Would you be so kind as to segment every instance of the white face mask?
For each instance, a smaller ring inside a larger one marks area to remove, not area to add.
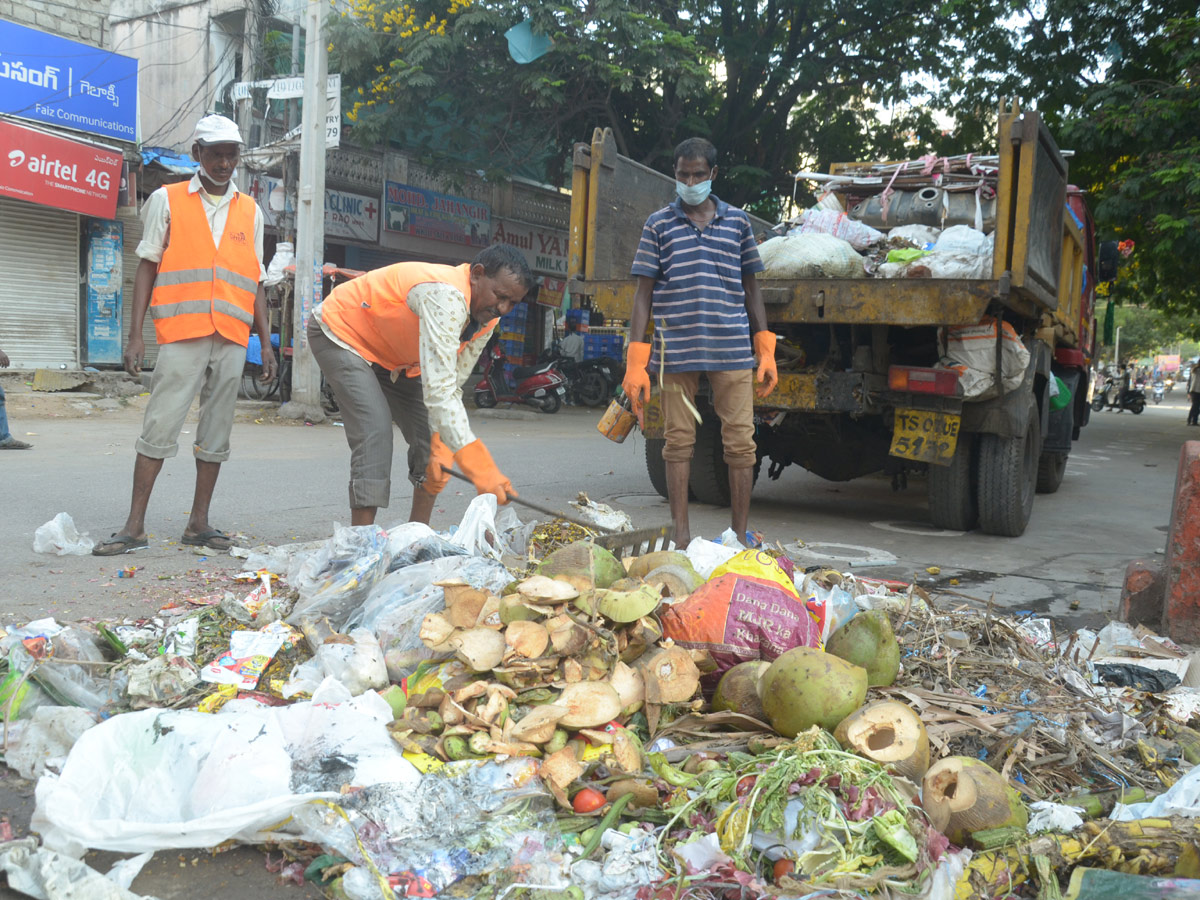
[[[676,191],[682,202],[690,206],[697,206],[701,204],[709,197],[712,187],[712,180],[711,179],[692,185],[688,185],[676,180]]]
[[[203,163],[199,163],[199,174],[213,184],[219,186],[227,185],[235,179],[237,175],[237,167],[232,170],[229,179],[221,180],[215,177],[204,167]]]

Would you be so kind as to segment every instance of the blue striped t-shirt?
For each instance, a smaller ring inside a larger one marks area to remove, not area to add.
[[[630,274],[655,278],[651,312],[655,327],[652,356],[648,368],[657,371],[663,335],[666,348],[665,372],[741,370],[754,367],[742,275],[764,271],[748,215],[713,196],[717,211],[712,221],[701,231],[690,222],[678,199],[647,218]]]

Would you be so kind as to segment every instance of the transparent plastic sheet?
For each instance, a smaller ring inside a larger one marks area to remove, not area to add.
[[[379,784],[340,798],[336,804],[314,802],[296,811],[294,818],[303,838],[340,854],[364,869],[348,881],[354,890],[369,891],[378,881],[373,871],[386,875],[406,873],[426,880],[436,894],[466,876],[486,876],[494,887],[506,884],[506,873],[524,883],[565,887],[561,836],[557,828],[553,801],[536,776],[537,762],[526,758],[512,759],[454,763],[423,776],[418,784]],[[354,896],[380,896],[376,893],[350,894]]]
[[[405,567],[445,557],[464,556],[470,555],[469,551],[454,544],[448,539],[439,535],[424,523],[406,522],[388,528],[389,548],[392,558],[389,568],[389,573]]]
[[[295,556],[287,576],[287,582],[299,592],[300,597],[286,621],[290,624],[300,626],[306,621],[327,617],[335,629],[341,630],[347,620],[387,571],[390,560],[388,534],[377,526],[356,526],[345,527],[335,524],[334,534],[321,549],[305,557]]]
[[[470,555],[486,557],[499,561],[507,554],[524,558],[534,524],[523,525],[511,505],[499,510],[495,495],[483,493],[472,500],[460,523],[451,536],[450,543],[467,551]]]
[[[32,667],[31,679],[61,705],[79,706],[98,713],[122,699],[127,677],[113,678],[105,676],[94,676],[92,672],[105,670],[62,662],[48,661],[36,663],[22,645],[18,644],[9,649],[8,659],[10,671],[24,673]]]
[[[0,845],[0,872],[6,873],[9,889],[36,898],[51,898],[55,900],[154,900],[151,896],[134,894],[128,889],[132,879],[149,858],[148,854],[117,862],[106,877],[82,862],[38,846],[35,838],[27,838],[22,840]]]
[[[36,529],[33,542],[33,551],[40,553],[53,553],[59,555],[89,555],[96,543],[86,534],[78,531],[71,516],[67,512],[62,512]]]
[[[77,857],[89,848],[136,852],[169,848],[212,847],[230,838],[254,843],[265,838],[298,807],[316,799],[336,799],[343,784],[366,786],[386,781],[416,784],[420,777],[386,729],[393,716],[386,702],[373,692],[351,699],[343,686],[327,681],[311,701],[270,708],[248,700],[231,700],[216,715],[187,710],[147,710],[114,716],[82,734],[70,752],[60,775],[46,774],[38,781],[32,828],[43,835],[47,847]]]
[[[18,738],[11,740],[4,762],[27,779],[35,779],[40,777],[48,765],[59,766],[80,736],[96,724],[96,717],[86,710],[75,707],[40,706],[34,709]]]
[[[422,660],[431,658],[432,654],[419,639],[420,625],[426,614],[442,611],[445,605],[443,590],[434,583],[452,577],[461,578],[474,587],[499,593],[513,578],[503,565],[493,559],[453,556],[421,562],[393,572],[377,584],[367,599],[349,618],[348,627],[364,627],[375,635],[383,649],[391,680],[396,681],[412,672]]]
[[[260,545],[251,549],[237,548],[231,549],[231,556],[246,559],[246,569],[253,571],[265,570],[281,576],[286,576],[297,558],[302,560],[323,547],[326,542],[320,540],[279,545]]]

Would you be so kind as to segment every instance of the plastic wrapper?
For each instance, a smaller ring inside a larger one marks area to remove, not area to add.
[[[859,610],[859,606],[852,595],[839,585],[825,587],[811,573],[803,578],[800,594],[811,614],[822,623],[822,644],[826,643],[831,635],[847,623]]]
[[[59,555],[89,555],[96,543],[86,534],[78,531],[71,516],[65,512],[61,512],[51,520],[36,529],[33,541],[33,551],[40,553],[53,553]]]
[[[634,900],[644,886],[651,885],[663,877],[659,863],[657,843],[654,835],[641,830],[634,830],[628,835],[614,829],[608,829],[601,838],[601,844],[607,852],[602,862],[587,860],[576,861],[571,868],[571,882],[583,889],[586,896],[595,900]]]
[[[127,689],[133,707],[140,708],[172,704],[190,692],[200,681],[200,673],[190,659],[178,656],[169,656],[164,654],[153,658],[146,662],[130,668]]]
[[[386,730],[393,717],[388,704],[372,691],[352,700],[340,685],[324,684],[312,701],[271,708],[251,701],[231,700],[214,715],[188,710],[147,710],[114,716],[82,734],[70,752],[60,775],[45,774],[38,783],[32,828],[42,834],[48,847],[77,857],[87,848],[137,852],[168,848],[211,847],[231,838],[257,843],[301,806],[315,799],[335,799],[344,785],[368,786],[384,781],[414,784],[421,778]]]
[[[374,586],[386,573],[390,562],[387,532],[376,526],[343,527],[335,524],[334,535],[319,550],[305,557],[296,556],[287,576],[288,583],[298,590],[300,597],[286,621],[299,627],[307,620],[327,617],[336,629],[341,629],[351,614],[366,598]]]
[[[33,779],[40,777],[47,765],[58,767],[81,734],[96,724],[96,717],[91,713],[77,707],[40,706],[33,710],[29,720],[21,731],[19,739],[12,741],[5,757],[5,763],[26,778]]]
[[[133,894],[128,889],[132,879],[149,858],[149,853],[118,862],[106,877],[81,861],[69,858],[46,848],[39,848],[34,837],[0,845],[0,871],[7,875],[8,886],[11,890],[36,898],[51,898],[55,900],[155,900],[151,897]]]
[[[298,558],[303,559],[324,547],[326,542],[318,540],[281,545],[262,545],[249,549],[236,547],[230,551],[233,557],[246,559],[246,568],[252,571],[266,570],[280,576],[286,576],[292,568],[294,561]]]
[[[282,692],[286,699],[302,692],[311,695],[328,676],[343,684],[351,695],[357,696],[368,690],[384,688],[389,682],[382,649],[374,635],[365,628],[355,628],[347,634],[353,643],[325,642],[318,647],[313,658],[294,668]]]
[[[1083,819],[1078,808],[1048,801],[1034,801],[1028,805],[1031,813],[1027,826],[1027,833],[1032,835],[1041,832],[1071,833],[1083,824]]]
[[[584,522],[605,530],[623,532],[633,530],[632,520],[628,513],[614,509],[611,505],[595,502],[582,493],[578,500],[569,501],[569,505],[579,514],[575,517]]]
[[[756,660],[772,661],[786,651],[801,646],[820,647],[823,623],[816,620],[792,588],[790,592],[775,582],[743,575],[727,574],[707,582],[682,601],[665,608],[660,615],[664,635],[683,647],[707,650],[716,666],[715,671],[704,675],[701,684],[709,694],[715,689],[723,673],[741,662]]]
[[[765,269],[761,277],[765,279],[783,279],[831,277],[866,277],[863,257],[858,254],[850,243],[832,235],[819,233],[798,233],[769,240],[760,245],[759,250]]]
[[[31,677],[57,704],[78,706],[99,713],[120,699],[125,689],[125,678],[98,677],[92,673],[103,669],[60,663],[34,665],[35,661],[21,645],[16,645],[9,650],[10,673],[22,673],[33,667]]]
[[[1130,804],[1117,803],[1109,817],[1116,822],[1155,817],[1180,816],[1191,818],[1200,817],[1200,766],[1195,766],[1162,794],[1152,800],[1140,803]]]
[[[567,886],[562,873],[561,839],[556,826],[552,799],[536,775],[538,762],[525,758],[452,764],[423,776],[417,784],[382,783],[342,797],[337,804],[312,804],[296,811],[295,820],[303,839],[318,843],[369,871],[368,860],[379,872],[416,882],[421,878],[435,895],[466,876],[486,876],[494,887],[520,871],[521,882],[551,886]],[[351,884],[367,883],[361,874]]]
[[[395,680],[410,674],[422,660],[433,655],[418,638],[420,625],[426,614],[442,611],[445,605],[443,590],[434,583],[456,576],[475,587],[499,593],[513,578],[504,566],[497,561],[475,557],[467,558],[452,556],[415,564],[391,573],[376,585],[367,599],[349,619],[347,627],[363,627],[374,634],[384,651],[388,664],[390,677]]]
[[[789,234],[828,234],[848,242],[855,250],[860,252],[885,239],[885,235],[874,228],[850,217],[843,212],[826,209],[817,208],[808,210],[803,214],[801,224]]]
[[[291,627],[279,622],[273,622],[256,631],[246,630],[234,631],[230,637],[230,646],[227,652],[203,667],[199,676],[205,682],[219,684],[231,684],[243,689],[252,690],[257,687],[258,680],[280,648],[299,637]]]

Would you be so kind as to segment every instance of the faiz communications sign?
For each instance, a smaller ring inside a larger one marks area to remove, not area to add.
[[[120,152],[53,136],[45,133],[0,121],[0,179],[0,196],[6,196],[103,219],[114,219],[124,157]]]
[[[20,118],[132,142],[137,138],[138,60],[0,19],[0,111]]]

